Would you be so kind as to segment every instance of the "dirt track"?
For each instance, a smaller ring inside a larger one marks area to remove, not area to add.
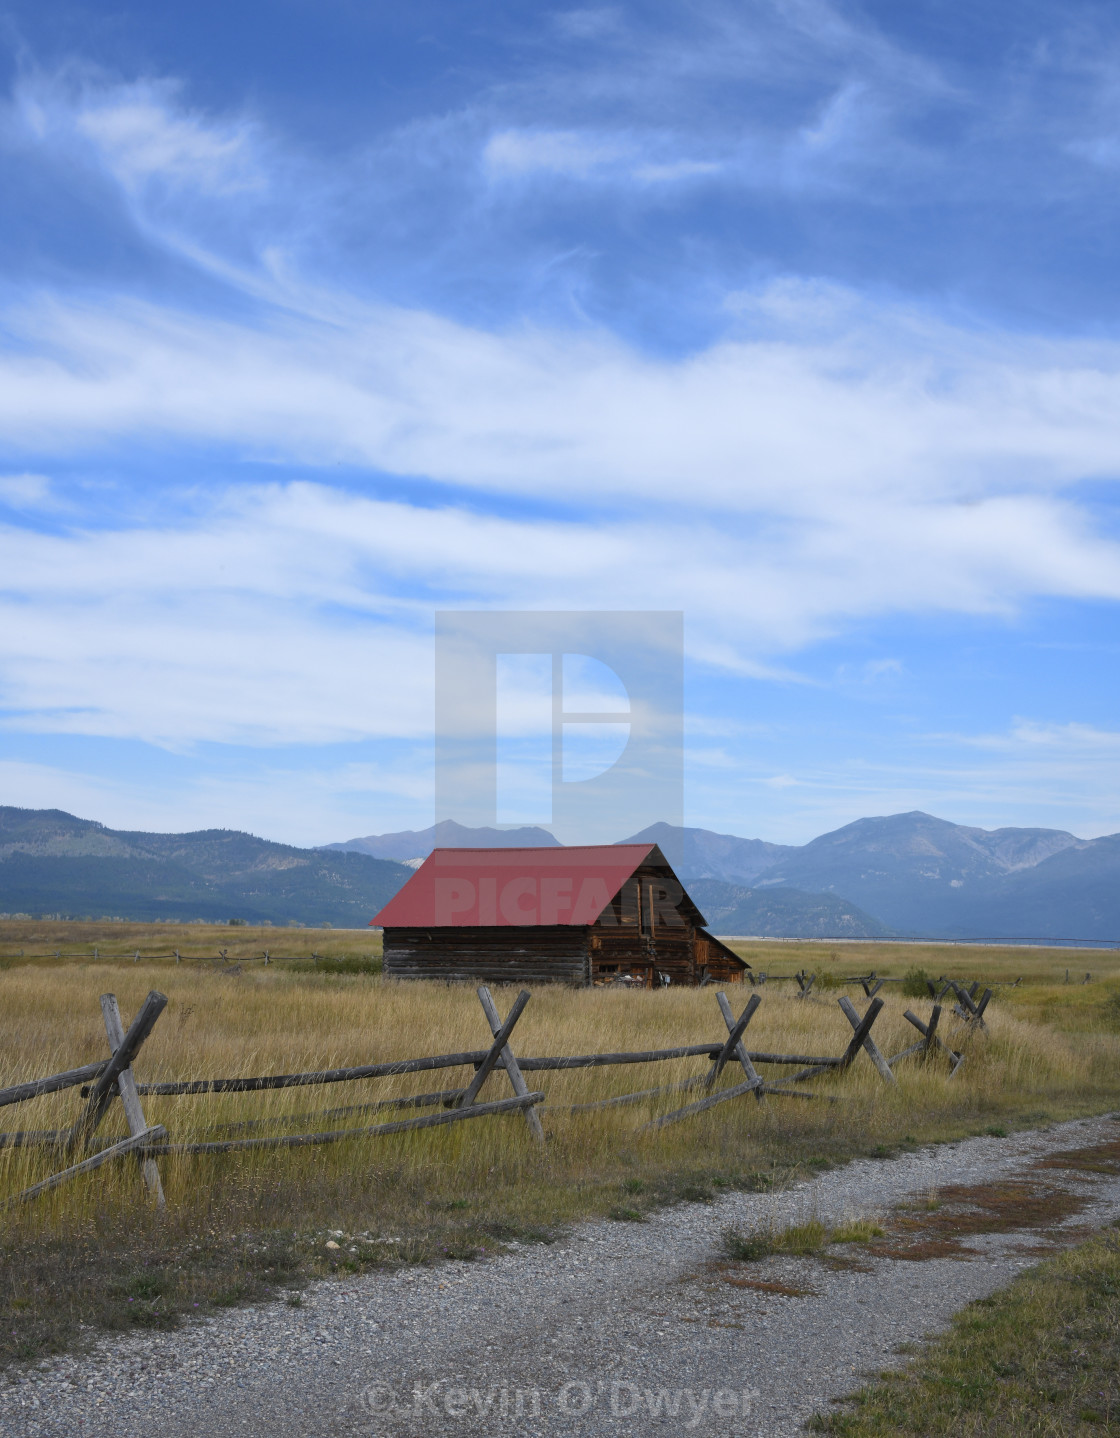
[[[105,1342],[90,1356],[54,1361],[27,1381],[0,1388],[0,1435],[129,1436],[151,1433],[196,1438],[232,1434],[277,1438],[350,1435],[563,1434],[586,1438],[634,1438],[651,1433],[779,1438],[797,1433],[808,1416],[858,1385],[862,1374],[900,1363],[896,1348],[943,1326],[962,1304],[998,1289],[1050,1247],[1120,1216],[1120,1122],[1106,1117],[1008,1138],[977,1138],[892,1159],[856,1162],[778,1195],[741,1194],[664,1211],[643,1224],[583,1224],[563,1244],[522,1250],[493,1260],[316,1285],[297,1310],[279,1303],[224,1314],[176,1333]],[[844,1245],[818,1258],[773,1257],[743,1265],[721,1259],[722,1231],[877,1216],[888,1231],[869,1246]],[[936,1188],[943,1201],[931,1212],[923,1200]],[[1062,1154],[1107,1145],[1081,1159]]]

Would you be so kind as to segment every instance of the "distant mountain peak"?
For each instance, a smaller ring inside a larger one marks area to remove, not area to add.
[[[620,843],[657,843],[675,865],[682,878],[690,882],[697,879],[721,880],[729,883],[747,885],[783,856],[794,851],[791,847],[757,839],[748,839],[695,827],[679,827],[659,821]]]
[[[476,848],[559,847],[559,842],[551,832],[539,825],[508,829],[465,826],[453,820],[444,820],[423,830],[415,831],[409,830],[379,835],[372,835],[323,846],[327,850],[357,852],[380,858],[403,862],[417,858],[425,858],[436,847]]]

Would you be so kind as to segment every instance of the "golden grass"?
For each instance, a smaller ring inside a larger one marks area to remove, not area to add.
[[[944,1062],[900,1064],[897,1087],[887,1088],[863,1054],[847,1074],[818,1084],[839,1103],[739,1099],[657,1132],[643,1129],[649,1119],[696,1096],[672,1095],[639,1105],[571,1114],[566,1107],[701,1074],[706,1059],[526,1075],[547,1097],[543,1150],[515,1114],[402,1135],[356,1138],[326,1147],[160,1159],[169,1210],[158,1219],[146,1213],[136,1164],[114,1164],[5,1215],[0,1288],[26,1304],[16,1340],[0,1333],[0,1351],[29,1355],[71,1339],[75,1323],[135,1322],[144,1308],[105,1305],[106,1276],[130,1254],[166,1264],[163,1316],[187,1306],[262,1292],[280,1278],[482,1251],[513,1237],[532,1238],[578,1218],[607,1214],[638,1219],[655,1203],[710,1196],[721,1186],[760,1187],[850,1156],[1109,1109],[1120,1103],[1120,1030],[1077,1022],[1073,1033],[1043,1022],[1023,990],[1002,990],[988,1010],[990,1033],[974,1035],[943,1014],[942,1037],[967,1047],[967,1062],[951,1081]],[[236,976],[173,961],[10,963],[0,974],[0,1087],[98,1059],[107,1051],[97,996],[115,991],[127,1023],[151,987],[171,1000],[135,1066],[139,1082],[291,1072],[487,1047],[489,1032],[472,988],[248,965]],[[513,1038],[516,1053],[547,1055],[654,1048],[717,1041],[726,1033],[711,990],[611,991],[543,986],[536,990]],[[307,1116],[284,1132],[355,1126],[397,1118],[396,1112],[323,1118],[322,1110],[456,1086],[470,1070],[453,1069],[373,1081],[242,1094],[144,1098],[145,1114],[178,1141],[230,1136],[218,1126]],[[796,1001],[790,984],[768,984],[747,1036],[752,1050],[839,1054],[852,1033],[831,992]],[[71,1090],[0,1111],[4,1129],[56,1129],[74,1121],[81,1099]],[[917,1038],[901,1010],[928,1015],[930,1001],[907,998],[892,984],[873,1035],[885,1053],[897,1053]],[[0,1149],[0,1195],[16,1193],[59,1165],[47,1150]],[[505,1075],[497,1072],[482,1091],[483,1100],[509,1094]],[[356,935],[338,935],[337,955],[356,952]],[[102,1131],[124,1136],[118,1104]],[[322,1246],[330,1229],[346,1235],[337,1252]],[[215,933],[251,943],[258,935],[219,928]],[[515,991],[494,990],[503,1014]],[[737,1010],[750,993],[744,988],[729,991]],[[31,1274],[31,1254],[45,1278]]]
[[[185,958],[212,958],[224,949],[232,960],[259,960],[266,950],[275,957],[306,956],[314,952],[329,958],[352,957],[381,958],[381,930],[361,929],[356,930],[208,924],[156,924],[27,920],[0,920],[0,967],[29,960],[42,962],[59,952],[62,962],[90,960],[96,948],[103,960],[130,959],[138,949],[143,960],[158,957],[172,963],[175,949]]]
[[[777,1131],[833,1139],[840,1133],[891,1142],[930,1126],[1015,1117],[1041,1105],[1065,1111],[1109,1102],[1117,1091],[1120,1038],[1109,1032],[1082,1033],[1075,1042],[1053,1028],[1029,1023],[994,1003],[988,1035],[956,1029],[969,1058],[951,1082],[943,1065],[900,1065],[898,1088],[887,1090],[864,1057],[832,1086],[841,1104],[738,1103],[655,1136],[641,1132],[650,1114],[687,1101],[670,1095],[653,1106],[568,1114],[563,1108],[702,1073],[705,1060],[529,1075],[548,1095],[548,1153],[537,1155],[520,1121],[506,1118],[392,1139],[357,1139],[335,1149],[165,1161],[169,1200],[197,1204],[199,1174],[225,1192],[238,1174],[255,1186],[266,1175],[330,1176],[329,1190],[341,1198],[349,1174],[364,1194],[385,1166],[460,1191],[463,1177],[499,1162],[527,1178],[570,1186],[619,1169],[620,1150],[636,1165],[686,1162],[716,1138],[739,1156],[756,1146],[769,1148]],[[98,993],[116,991],[127,1021],[151,986],[161,988],[171,1000],[136,1068],[141,1082],[310,1070],[486,1047],[489,1033],[470,987],[396,983],[255,968],[229,978],[207,967],[103,963],[59,967],[19,966],[4,974],[0,1042],[0,1086],[94,1060],[106,1054]],[[535,994],[515,1033],[520,1053],[557,1054],[664,1047],[718,1040],[723,1029],[711,992],[701,990],[637,993],[542,986]],[[366,1082],[249,1093],[146,1098],[146,1114],[180,1142],[204,1138],[220,1125],[290,1116],[454,1086],[469,1075],[460,1068]],[[763,989],[763,1003],[748,1032],[755,1050],[836,1054],[846,1045],[851,1028],[831,998],[802,1003],[777,985]],[[62,1190],[38,1206],[58,1221],[90,1201],[130,1201],[136,1174],[125,1167]],[[71,1122],[79,1103],[73,1091],[42,1098],[11,1111],[21,1128],[50,1129]],[[33,1149],[0,1150],[0,1182],[9,1193],[47,1172],[52,1156]],[[916,1002],[890,993],[874,1034],[885,1053],[899,1052],[917,1037],[900,1012]],[[377,1122],[377,1115],[307,1120],[308,1131]],[[503,1074],[489,1079],[484,1098],[509,1093]],[[125,1133],[119,1108],[107,1132]],[[498,990],[495,998],[504,1012],[514,994]]]
[[[1088,949],[1056,947],[910,942],[837,942],[807,940],[732,940],[730,945],[756,968],[779,974],[791,974],[803,968],[819,974],[858,975],[873,971],[882,976],[901,976],[911,967],[924,968],[932,977],[983,978],[989,982],[1010,983],[1021,976],[1024,982],[1062,985],[1068,968],[1072,987],[1089,971],[1096,981],[1108,979],[1120,980],[1120,952],[1113,948]]]

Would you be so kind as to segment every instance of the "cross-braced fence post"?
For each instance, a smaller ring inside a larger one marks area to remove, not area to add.
[[[117,1084],[131,1134],[134,1138],[146,1132],[148,1127],[130,1066],[119,1074]],[[112,994],[104,994],[100,999],[110,1049],[115,1054],[126,1038],[116,996]],[[144,1183],[155,1205],[161,1208],[166,1206],[157,1164],[154,1158],[143,1158],[141,1166]]]
[[[757,1084],[756,1096],[760,1101],[763,1081],[754,1068],[742,1040],[743,1033],[761,1002],[760,995],[752,995],[738,1021],[734,1019],[733,1011],[725,993],[720,990],[715,996],[727,1028],[729,1036],[721,1053],[716,1057],[704,1082],[704,1087],[711,1088],[729,1059],[733,1057],[738,1061],[747,1079]]]
[[[854,1030],[853,1038],[841,1062],[841,1067],[849,1066],[861,1046],[866,1051],[885,1082],[892,1083],[897,1081],[887,1062],[870,1035],[870,1029],[883,1006],[883,1000],[873,998],[866,1013],[861,1017],[847,996],[838,999],[838,1003]]]
[[[978,1003],[974,997],[979,987],[978,983],[972,985],[970,989],[966,989],[961,985],[954,983],[952,986],[958,1000],[955,1012],[971,1026],[983,1029],[987,1027],[982,1015],[994,993],[990,988],[986,989]]]
[[[925,1039],[923,1058],[929,1058],[935,1046],[943,1051],[950,1059],[952,1065],[950,1078],[963,1061],[964,1055],[956,1052],[943,1042],[936,1032],[942,1010],[940,1004],[934,1004],[928,1026],[909,1010],[904,1011],[904,1018],[922,1033]]]
[[[128,1069],[169,1001],[166,996],[151,990],[112,1057],[91,1088],[85,1109],[71,1130],[66,1146],[68,1153],[86,1144],[101,1121],[116,1092],[120,1075]]]
[[[656,1130],[706,1111],[720,1104],[752,1092],[759,1098],[763,1088],[763,1081],[754,1068],[742,1040],[743,1033],[761,1002],[758,993],[751,996],[739,1019],[735,1020],[732,1008],[724,993],[719,991],[716,997],[728,1031],[728,1038],[716,1056],[702,1084],[709,1091],[732,1056],[738,1061],[747,1077],[746,1082],[714,1093],[705,1098],[653,1120],[644,1126],[646,1130]]]
[[[500,1050],[499,1059],[507,1074],[515,1094],[523,1098],[530,1092],[511,1048],[506,1041]],[[477,993],[492,1033],[496,1039],[504,1029],[488,986],[479,986]],[[545,1137],[539,1117],[533,1107],[526,1107],[523,1111],[529,1130],[537,1140],[543,1142]],[[512,1021],[505,1033],[506,1040],[526,1004],[522,1003],[516,1014],[511,1010]],[[527,1002],[529,996],[526,990],[519,997]]]

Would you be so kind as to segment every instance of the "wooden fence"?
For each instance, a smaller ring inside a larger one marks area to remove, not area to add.
[[[937,1034],[943,1006],[936,1002],[926,1022],[907,1010],[904,1017],[920,1031],[922,1040],[888,1059],[871,1036],[884,1001],[874,996],[862,1016],[846,996],[837,1001],[853,1032],[840,1055],[811,1055],[749,1050],[745,1033],[763,998],[754,992],[737,1019],[724,992],[714,995],[727,1036],[715,1042],[644,1051],[555,1056],[516,1056],[510,1039],[532,995],[522,990],[503,1021],[486,986],[476,990],[491,1036],[488,1048],[342,1068],[274,1075],[137,1083],[132,1066],[169,1000],[152,990],[126,1032],[113,994],[102,995],[101,1004],[110,1056],[101,1061],[0,1090],[0,1108],[69,1088],[78,1088],[85,1103],[69,1129],[0,1132],[0,1147],[45,1146],[76,1161],[6,1201],[6,1206],[25,1202],[118,1158],[137,1158],[147,1192],[157,1206],[165,1203],[157,1162],[161,1156],[328,1144],[358,1137],[385,1136],[492,1115],[520,1113],[537,1143],[546,1138],[537,1109],[549,1111],[543,1091],[530,1090],[524,1074],[702,1058],[708,1061],[705,1072],[671,1085],[648,1088],[594,1102],[562,1106],[569,1114],[640,1103],[669,1094],[699,1089],[703,1096],[647,1122],[645,1129],[660,1129],[746,1095],[761,1103],[768,1096],[837,1101],[836,1095],[793,1086],[846,1071],[863,1052],[886,1084],[895,1084],[894,1066],[911,1056],[926,1061],[944,1054],[954,1075],[964,1058]],[[280,1128],[383,1111],[430,1108],[441,1111],[368,1125],[174,1142],[162,1125],[148,1126],[140,1100],[148,1095],[183,1096],[329,1085],[456,1068],[474,1069],[466,1085],[410,1096],[379,1100],[306,1114],[219,1124],[210,1132],[228,1134],[267,1127]],[[982,1028],[990,990],[977,1002],[962,988],[954,1014],[972,1029]],[[119,1096],[130,1137],[105,1141],[95,1132]],[[504,1072],[513,1094],[483,1103],[479,1095],[489,1075]],[[760,1075],[758,1067],[798,1070],[787,1078]],[[738,1069],[740,1078],[730,1086],[716,1087],[728,1069]],[[800,997],[807,997],[811,983],[802,983]]]
[[[164,952],[142,952],[139,948],[118,952],[103,952],[99,945],[94,945],[91,952],[86,950],[63,953],[61,949],[31,955],[22,949],[10,957],[32,960],[45,959],[82,959],[92,962],[115,962],[130,961],[134,963],[173,960],[177,963],[198,963],[216,966],[238,966],[243,963],[261,963],[265,965],[287,962],[318,962],[330,958],[315,951],[301,955],[278,955],[265,948],[260,954],[240,955],[235,959],[229,959],[228,949],[219,949],[215,955],[200,955],[182,954],[177,948]],[[379,956],[370,954],[362,957],[373,959]]]

